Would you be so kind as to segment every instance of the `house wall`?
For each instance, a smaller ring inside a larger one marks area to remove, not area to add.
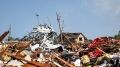
[[[76,43],[84,43],[85,41],[84,35],[83,37],[81,34],[76,38],[78,39],[75,39]]]

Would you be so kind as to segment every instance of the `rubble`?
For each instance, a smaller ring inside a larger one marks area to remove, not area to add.
[[[106,37],[99,37],[95,39],[91,42],[86,42],[88,41],[86,37],[81,33],[62,33],[58,36],[56,32],[54,32],[51,26],[45,25],[40,25],[37,27],[32,29],[34,30],[28,34],[28,35],[24,37],[19,41],[8,41],[3,43],[2,40],[6,37],[9,32],[10,31],[8,31],[4,33],[0,37],[0,67],[120,67],[120,40],[117,40]],[[60,35],[63,35],[62,42],[60,42]],[[87,47],[84,47],[85,46]]]

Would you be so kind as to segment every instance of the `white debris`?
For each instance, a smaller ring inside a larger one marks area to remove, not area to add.
[[[30,61],[31,61],[31,58],[28,54],[27,57],[26,55],[24,59]]]
[[[113,54],[113,58],[118,57],[120,58],[120,52],[115,53]]]
[[[45,33],[51,33],[49,32],[53,31],[51,26],[49,26],[45,24],[46,25],[39,25],[38,27],[34,28],[33,27],[34,32],[38,32]]]
[[[54,49],[55,49],[61,46],[61,44],[56,44],[56,45],[49,43],[48,39],[45,43],[47,47],[45,48]]]
[[[48,46],[45,48],[54,49],[55,49],[61,46],[62,45],[57,45],[49,44],[45,44]]]
[[[36,60],[40,62],[45,61],[45,58],[42,53],[40,53],[40,57]]]
[[[35,49],[39,48],[39,44],[36,44],[32,46],[30,45],[31,50],[34,51],[35,51]]]
[[[20,67],[24,64],[23,63],[17,60],[12,60],[6,65],[10,65]]]
[[[73,62],[75,66],[81,66],[81,60],[80,59],[76,59],[75,62]]]
[[[23,51],[22,52],[26,55],[32,55],[31,51],[25,50]]]

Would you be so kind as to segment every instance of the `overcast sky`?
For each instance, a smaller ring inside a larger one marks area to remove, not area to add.
[[[42,24],[47,23],[51,23],[55,31],[58,32],[58,26],[56,18],[56,12],[57,12],[62,16],[61,18],[61,22],[65,21],[62,24],[64,28],[64,32],[81,32],[89,39],[93,39],[97,37],[104,36],[112,36],[116,34],[117,34],[120,29],[120,0],[0,0],[0,34],[9,29],[10,24],[11,24],[12,30],[12,34],[10,34],[14,37],[22,37],[32,30],[32,28],[36,26],[37,24],[37,19],[35,15],[38,14],[39,14],[39,22]]]

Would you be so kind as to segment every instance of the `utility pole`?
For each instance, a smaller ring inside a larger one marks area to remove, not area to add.
[[[56,14],[58,23],[60,32],[60,39],[61,43],[63,43],[62,32],[60,21],[61,17],[57,12]]]
[[[50,26],[52,25],[50,21],[49,17],[47,17],[47,20]]]
[[[37,25],[39,25],[39,14],[36,14],[37,20]]]
[[[11,40],[11,23],[9,29],[8,41]]]

